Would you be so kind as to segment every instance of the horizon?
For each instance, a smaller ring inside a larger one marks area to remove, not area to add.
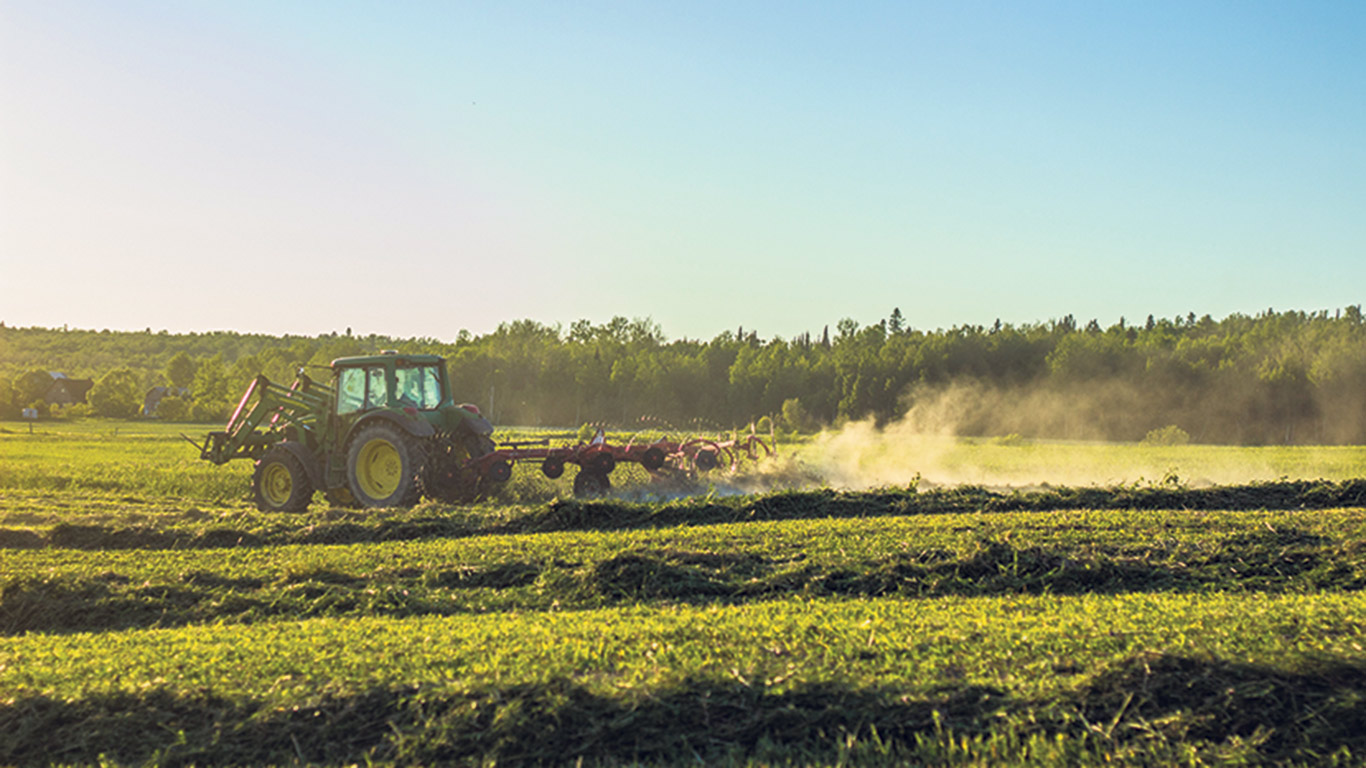
[[[501,321],[488,331],[479,334],[462,328],[449,338],[431,335],[399,336],[350,328],[329,330],[316,333],[245,331],[234,329],[179,330],[164,328],[105,328],[35,325],[19,326],[0,318],[0,330],[26,330],[89,333],[118,333],[186,336],[222,333],[277,338],[299,338],[350,337],[359,339],[375,337],[399,341],[431,340],[444,344],[456,344],[460,334],[468,332],[472,340],[491,335],[501,326],[530,321],[558,332],[562,339],[566,339],[573,323],[585,320],[544,322],[530,318],[515,318]],[[922,328],[907,324],[904,330],[908,333],[937,334],[960,328],[991,328],[998,319],[1002,327],[1019,330],[1052,326],[1071,316],[1078,332],[1090,321],[1095,320],[1104,331],[1122,324],[1126,327],[1142,329],[1150,316],[1159,324],[1164,321],[1182,325],[1193,315],[1199,320],[1208,317],[1215,323],[1222,323],[1234,318],[1258,319],[1269,313],[1278,314],[1291,313],[1340,319],[1343,310],[1354,308],[1361,309],[1361,303],[1342,307],[1306,309],[1292,308],[1283,309],[1265,308],[1256,312],[1232,312],[1222,316],[1192,311],[1166,316],[1147,313],[1138,318],[1118,317],[1112,322],[1066,314],[1051,317],[1047,319],[1015,322],[995,317],[991,323],[961,323],[933,328]],[[832,339],[837,338],[836,327],[838,323],[853,318],[845,318],[790,335],[777,334],[767,335],[742,323],[730,328],[723,328],[710,337],[670,335],[668,329],[650,317],[631,317],[626,321],[651,323],[660,329],[663,344],[679,341],[706,341],[743,328],[747,334],[754,332],[761,342],[792,341],[806,333],[817,338],[824,328],[832,331]],[[868,323],[858,323],[859,330],[886,322],[887,316]],[[593,323],[594,327],[604,327],[605,323]]]

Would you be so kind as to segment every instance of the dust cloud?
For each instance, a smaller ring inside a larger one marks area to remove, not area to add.
[[[1148,445],[1136,439],[1114,440],[1113,435],[1144,435],[1154,422],[1134,391],[1124,387],[1092,387],[1088,391],[1008,390],[974,385],[958,385],[917,392],[900,419],[880,427],[871,420],[854,422],[820,433],[812,442],[792,448],[790,458],[831,487],[852,490],[917,483],[921,488],[970,484],[1002,489],[1053,486],[1099,486],[1176,483],[1197,487],[1293,477],[1314,478],[1324,475],[1316,466],[1288,455],[1286,449],[1211,445]],[[1068,439],[1046,439],[1021,435],[1066,434]]]
[[[1118,382],[1064,388],[960,384],[912,389],[903,402],[902,417],[883,425],[867,420],[846,423],[797,442],[779,443],[776,457],[757,462],[744,461],[736,469],[691,477],[672,487],[649,485],[635,492],[643,501],[712,494],[731,495],[827,487],[842,490],[915,486],[922,489],[970,484],[997,490],[1126,485],[1147,486],[1176,484],[1194,488],[1286,479],[1345,479],[1360,475],[1361,451],[1352,447],[1216,444],[1237,435],[1216,425],[1241,423],[1249,435],[1257,432],[1259,413],[1246,400],[1206,399],[1178,388],[1159,393]],[[1190,444],[1144,441],[1150,431],[1169,428]],[[623,488],[613,495],[634,493]]]

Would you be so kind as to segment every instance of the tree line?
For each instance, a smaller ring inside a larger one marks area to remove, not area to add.
[[[1241,444],[1366,442],[1366,328],[1359,305],[1332,312],[1272,311],[1215,320],[1208,315],[1080,324],[1071,316],[1030,324],[965,325],[931,331],[910,328],[898,308],[880,323],[864,326],[847,319],[814,335],[766,339],[742,327],[707,340],[668,339],[654,321],[618,317],[600,325],[581,320],[566,327],[527,320],[508,321],[484,336],[462,332],[454,341],[342,335],[276,337],[225,332],[187,334],[0,328],[0,416],[12,418],[33,394],[34,373],[53,371],[96,379],[87,406],[66,412],[134,416],[150,386],[176,387],[157,410],[164,419],[223,420],[251,378],[260,373],[287,383],[299,366],[323,366],[336,357],[389,349],[445,355],[457,399],[477,404],[499,424],[571,426],[588,422],[687,429],[731,428],[768,415],[784,429],[809,430],[849,420],[914,418],[921,427],[971,435],[1018,435],[1047,438],[1137,440],[1152,430],[1176,425],[1200,442]]]

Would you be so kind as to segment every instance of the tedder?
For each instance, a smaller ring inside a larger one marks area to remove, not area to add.
[[[220,465],[241,457],[256,461],[251,486],[256,504],[263,511],[303,511],[316,491],[322,491],[333,504],[369,507],[410,506],[423,496],[450,502],[470,501],[509,479],[515,462],[537,460],[547,478],[561,477],[567,463],[579,466],[573,485],[576,496],[599,496],[611,489],[609,475],[619,462],[638,463],[653,476],[715,469],[725,461],[735,464],[742,452],[753,459],[773,453],[771,447],[754,435],[726,440],[695,439],[610,445],[601,431],[589,442],[552,448],[547,441],[509,443],[500,448],[492,439],[493,428],[474,405],[454,403],[442,357],[385,351],[377,355],[334,359],[328,385],[313,380],[301,369],[293,386],[285,387],[259,375],[249,386],[223,430],[210,433],[199,447],[201,458]]]

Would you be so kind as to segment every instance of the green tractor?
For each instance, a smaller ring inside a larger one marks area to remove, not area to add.
[[[201,458],[220,465],[234,459],[248,458],[257,462],[251,484],[256,505],[263,511],[303,511],[318,490],[335,504],[368,507],[410,506],[423,496],[449,501],[467,501],[511,476],[511,462],[493,457],[492,426],[473,405],[458,405],[453,401],[443,358],[433,355],[412,355],[386,351],[378,355],[342,358],[332,361],[330,384],[316,382],[300,369],[297,380],[288,389],[259,375],[248,388],[223,431],[211,432],[200,447]]]

